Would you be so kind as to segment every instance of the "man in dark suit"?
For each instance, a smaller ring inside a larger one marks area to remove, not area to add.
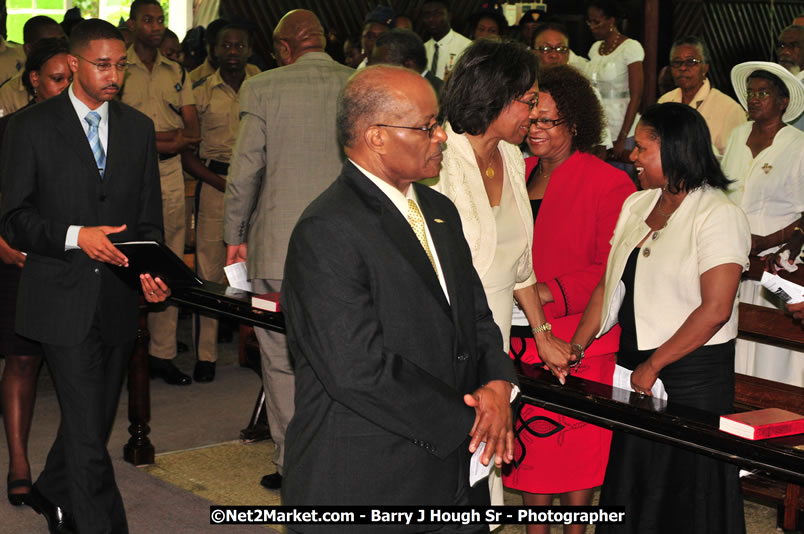
[[[384,33],[377,39],[371,55],[368,59],[368,65],[387,64],[403,66],[411,69],[421,74],[432,86],[438,96],[444,82],[427,69],[426,60],[426,52],[421,38],[412,31],[404,29],[394,29]]]
[[[512,460],[513,440],[509,400],[516,377],[509,357],[501,351],[501,335],[492,318],[453,204],[446,197],[414,182],[438,174],[445,132],[436,122],[438,110],[434,91],[419,74],[400,67],[376,66],[358,71],[346,86],[338,105],[338,133],[348,158],[338,179],[304,211],[291,236],[281,297],[290,350],[296,362],[296,411],[288,430],[283,503],[291,505],[468,505],[470,454],[484,441],[483,462],[487,464],[493,452],[496,464]],[[488,532],[487,525],[443,526],[443,531]],[[322,531],[319,525],[296,525],[299,532]]]
[[[62,421],[44,469],[32,489],[29,504],[47,518],[50,532],[127,533],[125,513],[106,446],[120,391],[137,332],[138,293],[114,274],[108,265],[128,267],[128,260],[109,240],[162,240],[161,199],[153,123],[144,115],[114,99],[125,72],[126,52],[122,36],[111,24],[93,18],[74,27],[68,61],[74,78],[70,89],[13,117],[2,146],[2,209],[0,213],[0,231],[10,245],[29,254],[21,275],[16,325],[18,333],[41,342],[61,405]],[[140,274],[141,286],[148,302],[163,301],[170,293],[164,282]]]

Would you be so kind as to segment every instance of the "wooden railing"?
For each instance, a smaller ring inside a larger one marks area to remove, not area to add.
[[[750,469],[757,469],[770,475],[745,482],[746,491],[783,503],[783,526],[789,529],[795,528],[798,510],[804,508],[800,487],[804,480],[804,452],[794,446],[804,446],[804,440],[747,441],[718,431],[717,415],[629,395],[626,391],[570,377],[565,386],[559,386],[545,371],[523,369],[521,376],[523,396],[529,402],[551,410],[607,427],[640,434],[650,438],[701,452]],[[132,360],[129,381],[129,413],[131,438],[123,451],[125,459],[136,465],[154,463],[154,448],[149,438],[150,407],[147,368],[147,336],[145,332]],[[202,288],[174,292],[173,303],[204,312],[235,319],[241,322],[284,332],[284,321],[281,314],[252,310],[248,296],[226,293],[226,287],[208,283]],[[739,337],[804,351],[804,327],[783,311],[740,303]],[[804,389],[737,374],[735,405],[745,408],[777,406],[804,414]],[[757,280],[761,275],[762,264],[755,258],[746,277]],[[800,271],[783,276],[804,286],[804,268]]]

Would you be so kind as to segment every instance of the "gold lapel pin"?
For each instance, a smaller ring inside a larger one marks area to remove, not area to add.
[[[434,222],[439,223],[444,223],[444,221],[443,220],[439,218],[435,218],[434,221]]]

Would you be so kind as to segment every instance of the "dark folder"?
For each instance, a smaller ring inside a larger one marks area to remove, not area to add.
[[[177,256],[165,244],[155,241],[133,241],[129,242],[113,243],[129,260],[129,267],[114,268],[116,272],[130,283],[140,286],[139,275],[143,273],[149,274],[153,277],[159,277],[171,288],[197,287],[203,285],[203,281]]]

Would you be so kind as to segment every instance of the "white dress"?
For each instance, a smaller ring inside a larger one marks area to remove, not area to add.
[[[589,50],[589,62],[586,68],[586,74],[601,94],[608,130],[612,139],[617,139],[623,124],[630,96],[628,66],[633,63],[644,61],[644,50],[638,41],[631,39],[627,39],[608,55],[600,55],[599,50],[603,41],[596,41]],[[637,113],[627,137],[633,136],[636,125],[640,119]]]
[[[507,354],[509,345],[513,298],[513,291],[536,283],[531,258],[533,220],[525,183],[525,164],[521,152],[517,146],[501,141],[498,146],[502,156],[504,169],[504,183],[500,209],[496,211],[490,205],[481,174],[468,138],[463,134],[455,133],[448,122],[445,127],[448,137],[438,182],[431,187],[448,197],[456,206],[461,218],[464,234],[470,248],[474,266],[481,280],[496,324],[500,327],[503,338],[503,349]]]
[[[445,128],[448,138],[438,182],[431,186],[452,200],[459,212],[465,237],[470,247],[474,266],[482,282],[493,317],[503,336],[503,350],[508,354],[511,328],[514,290],[535,284],[531,255],[533,236],[533,220],[525,183],[525,163],[518,146],[502,141],[497,145],[503,160],[503,189],[499,207],[490,207],[481,172],[477,165],[473,150],[466,135],[455,133],[447,122]],[[500,470],[494,467],[488,478],[492,506],[503,506],[503,488]],[[498,525],[490,525],[492,530]]]
[[[727,177],[736,181],[730,186],[729,198],[744,210],[748,219],[752,234],[763,236],[777,231],[798,220],[804,210],[804,133],[790,126],[783,127],[776,135],[771,145],[754,157],[746,144],[753,122],[749,122],[734,129],[729,139],[722,163],[723,170]],[[735,365],[736,372],[761,378],[804,387],[804,353],[782,348],[738,339],[736,348]],[[755,281],[742,281],[740,289],[739,301],[769,307],[783,308],[781,301],[765,290]],[[779,248],[775,247],[759,253],[762,255]]]

